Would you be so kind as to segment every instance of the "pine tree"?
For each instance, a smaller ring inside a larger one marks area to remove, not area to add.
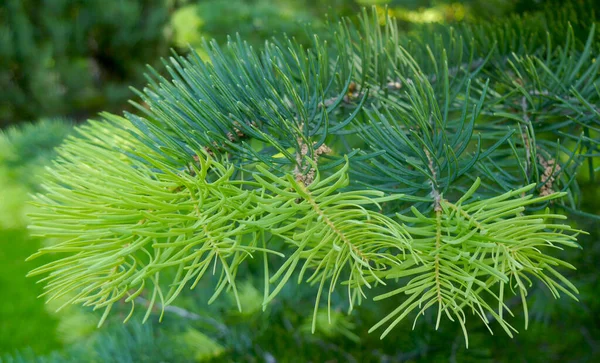
[[[0,2],[0,97],[3,101],[0,105],[0,127],[23,121],[35,120],[40,117],[61,116],[81,117],[106,107],[114,110],[126,103],[129,84],[142,85],[144,81],[140,75],[145,64],[156,64],[155,59],[168,54],[168,39],[165,30],[173,6],[170,0],[145,0],[108,2],[95,0],[51,0],[47,1],[8,0]]]
[[[424,27],[412,35],[399,34],[393,18],[365,11],[356,25],[346,20],[332,27],[326,41],[315,35],[307,48],[288,38],[274,39],[259,50],[236,38],[223,47],[207,42],[208,62],[193,52],[186,58],[175,54],[165,63],[168,79],[151,68],[147,87],[139,93],[138,113],[102,114],[102,120],[87,123],[59,149],[59,157],[49,170],[31,228],[35,235],[58,240],[31,257],[54,253],[62,257],[31,272],[31,276],[45,274],[47,299],[103,309],[102,324],[115,304],[131,303],[131,318],[136,304],[145,306],[147,320],[156,307],[163,313],[186,288],[193,288],[214,276],[213,303],[228,290],[242,311],[240,279],[251,270],[262,270],[262,309],[266,308],[294,281],[316,292],[310,330],[332,319],[338,306],[350,311],[373,300],[380,320],[369,329],[383,338],[410,318],[433,316],[433,330],[446,319],[461,326],[467,346],[470,326],[478,318],[491,331],[500,328],[511,337],[517,330],[510,322],[520,304],[528,327],[528,295],[533,286],[544,285],[554,297],[565,295],[577,300],[578,290],[563,274],[576,267],[561,258],[557,250],[578,247],[577,238],[583,232],[563,221],[568,216],[583,215],[576,173],[585,169],[592,181],[600,169],[593,163],[600,150],[600,84],[596,20],[578,18],[581,8],[568,7],[557,13],[453,27]],[[333,298],[343,292],[345,301]]]

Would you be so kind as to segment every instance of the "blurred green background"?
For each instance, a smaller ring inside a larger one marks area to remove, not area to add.
[[[37,297],[43,289],[25,274],[45,261],[24,262],[25,258],[46,242],[28,236],[26,227],[29,193],[36,192],[44,168],[53,158],[53,148],[71,133],[73,125],[93,117],[101,110],[118,112],[129,108],[127,100],[133,97],[130,86],[143,88],[145,65],[160,66],[161,57],[167,57],[171,49],[184,54],[191,47],[201,52],[202,40],[214,38],[222,44],[237,33],[256,47],[278,32],[292,35],[301,41],[308,41],[307,24],[318,31],[330,20],[343,16],[353,16],[364,6],[375,5],[381,11],[387,6],[405,32],[428,22],[449,23],[487,19],[534,11],[543,5],[543,0],[481,0],[459,1],[423,0],[204,0],[2,0],[0,6],[0,197],[0,361],[157,361],[274,361],[274,355],[294,361],[303,356],[315,360],[360,361],[364,349],[379,352],[381,361],[480,361],[513,361],[552,361],[569,357],[569,361],[600,361],[600,301],[594,297],[599,289],[597,264],[600,259],[600,226],[584,218],[575,221],[591,235],[580,239],[585,251],[570,251],[567,260],[580,267],[575,282],[581,292],[581,303],[553,300],[541,290],[533,296],[533,315],[537,321],[512,342],[505,336],[491,336],[482,328],[474,334],[472,348],[466,351],[454,327],[444,327],[436,333],[426,324],[401,329],[386,343],[367,335],[363,322],[370,315],[368,306],[350,318],[341,313],[334,313],[335,324],[321,328],[314,336],[307,332],[306,312],[312,304],[311,293],[301,290],[288,290],[266,313],[258,314],[260,295],[249,283],[243,291],[245,314],[233,313],[227,300],[206,308],[202,287],[186,294],[176,302],[182,310],[167,311],[167,322],[122,325],[118,319],[97,331],[97,315],[82,308],[72,306],[56,314],[57,303],[48,305]],[[599,188],[586,188],[587,176],[580,175],[586,213],[599,214]]]

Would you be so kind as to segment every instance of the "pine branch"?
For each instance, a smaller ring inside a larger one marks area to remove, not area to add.
[[[402,293],[408,297],[398,308],[373,327],[371,332],[391,320],[389,327],[383,332],[384,336],[413,310],[420,309],[415,320],[433,305],[438,305],[436,330],[444,313],[452,321],[457,318],[463,329],[468,346],[465,309],[469,309],[487,325],[491,321],[486,317],[490,313],[510,337],[514,328],[507,323],[503,316],[504,310],[513,314],[504,302],[505,286],[516,286],[522,299],[527,325],[526,282],[532,283],[528,276],[536,277],[550,289],[557,298],[561,292],[576,299],[577,289],[551,266],[574,267],[567,263],[541,253],[543,247],[555,248],[561,246],[576,247],[573,234],[580,233],[566,225],[555,224],[548,220],[563,217],[559,215],[550,214],[522,215],[526,205],[540,202],[541,199],[554,199],[561,195],[555,194],[534,199],[530,196],[511,199],[534,187],[532,185],[489,200],[465,203],[476,192],[479,182],[455,204],[443,199],[434,217],[426,217],[413,208],[414,217],[397,216],[410,225],[407,229],[414,239],[411,244],[413,253],[420,257],[395,267],[385,278],[396,279],[414,275],[404,286],[377,297],[376,300],[386,299]],[[497,311],[488,303],[490,298],[499,303]]]
[[[543,35],[547,27],[539,18],[513,19],[494,27],[466,25],[430,39],[424,29],[420,39],[400,36],[393,19],[364,11],[358,27],[345,20],[332,29],[332,45],[315,36],[308,49],[287,38],[268,43],[258,51],[237,38],[222,49],[214,42],[205,44],[210,61],[203,61],[195,52],[186,58],[175,55],[165,64],[170,80],[151,70],[136,114],[125,113],[125,118],[103,113],[103,120],[77,129],[79,135],[63,145],[45,183],[45,193],[38,195],[31,229],[37,235],[58,240],[31,257],[54,253],[62,257],[30,273],[44,276],[48,298],[105,309],[101,324],[114,304],[123,301],[133,303],[151,289],[145,320],[155,305],[165,312],[186,287],[194,288],[211,269],[217,283],[210,304],[225,291],[231,291],[242,310],[236,282],[242,264],[261,254],[265,281],[263,307],[275,298],[298,271],[298,284],[318,285],[311,329],[316,330],[321,296],[327,294],[329,320],[333,292],[346,284],[350,310],[370,295],[373,287],[389,289],[374,300],[404,297],[399,306],[371,328],[371,332],[387,324],[382,337],[412,313],[421,316],[437,304],[437,329],[443,316],[459,323],[467,340],[467,314],[469,310],[488,326],[493,318],[510,337],[515,331],[504,314],[513,315],[504,298],[510,294],[520,297],[527,318],[527,291],[535,279],[557,296],[563,293],[576,299],[577,289],[556,269],[574,267],[552,255],[553,248],[576,247],[577,230],[553,221],[566,217],[547,208],[559,205],[576,211],[579,190],[574,178],[581,164],[598,154],[599,62],[593,61],[598,45],[592,24],[585,45],[576,40],[573,29],[563,24],[564,34]],[[553,46],[552,35],[565,42],[565,46]]]

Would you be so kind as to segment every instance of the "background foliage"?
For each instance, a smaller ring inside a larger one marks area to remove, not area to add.
[[[3,101],[0,105],[0,126],[21,120],[32,120],[42,116],[66,115],[80,117],[105,109],[113,109],[123,104],[129,96],[128,85],[141,85],[143,66],[148,63],[152,64],[168,51],[169,37],[166,27],[173,5],[166,0],[114,1],[90,0],[54,0],[50,1],[6,0],[0,8],[0,97]]]
[[[470,361],[474,360],[505,361],[519,357],[524,361],[550,361],[568,358],[572,361],[594,361],[600,359],[600,306],[594,297],[599,288],[596,262],[600,255],[597,241],[600,236],[599,225],[582,216],[576,218],[577,227],[589,231],[590,235],[580,239],[585,251],[563,251],[560,257],[578,267],[569,277],[579,289],[581,303],[553,299],[545,289],[534,290],[530,311],[531,327],[512,340],[504,336],[489,336],[483,325],[475,328],[469,350],[465,350],[458,326],[446,325],[436,332],[431,329],[435,321],[421,320],[412,332],[410,324],[398,328],[382,343],[376,334],[365,334],[375,320],[375,307],[366,304],[349,317],[342,312],[334,312],[334,325],[321,324],[315,335],[310,334],[312,304],[315,298],[313,290],[287,286],[265,313],[259,313],[260,293],[251,286],[260,283],[260,272],[251,269],[242,275],[251,277],[242,287],[240,297],[245,313],[235,313],[233,295],[208,307],[204,304],[214,287],[208,285],[186,293],[177,302],[178,309],[167,310],[165,322],[159,324],[154,313],[149,324],[140,325],[134,321],[123,327],[120,321],[129,313],[124,307],[101,331],[94,328],[98,315],[77,307],[57,314],[35,297],[42,290],[24,274],[42,261],[24,264],[23,260],[45,242],[28,236],[25,217],[27,194],[36,189],[38,172],[53,156],[52,149],[71,131],[68,122],[43,120],[37,125],[5,130],[0,139],[0,282],[4,296],[12,296],[0,302],[0,353],[5,361],[154,361],[290,361],[302,356],[318,361],[333,359],[340,361]],[[127,87],[143,85],[142,68],[145,63],[158,64],[160,56],[167,56],[169,46],[184,50],[188,43],[195,48],[200,47],[202,36],[226,42],[226,34],[238,33],[257,47],[272,34],[283,32],[294,35],[302,42],[308,42],[305,26],[294,21],[309,22],[318,28],[326,24],[325,11],[332,16],[354,14],[369,1],[334,1],[324,5],[318,1],[142,1],[49,1],[43,3],[9,0],[0,7],[0,85],[0,120],[5,125],[52,115],[67,115],[80,119],[100,110],[124,108],[126,99],[132,97]],[[479,22],[526,11],[540,11],[543,1],[477,1],[453,2],[416,0],[388,2],[390,12],[401,20],[400,26],[408,33],[436,27],[427,23]],[[581,193],[581,211],[600,215],[600,189],[590,173],[584,170],[578,177]],[[583,42],[588,34],[573,23],[578,41]],[[325,311],[319,311],[316,318],[326,320]],[[524,325],[518,315],[514,325]]]

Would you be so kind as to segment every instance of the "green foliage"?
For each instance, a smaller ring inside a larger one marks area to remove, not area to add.
[[[323,2],[312,0],[293,1],[285,0],[239,0],[227,1],[211,0],[209,1],[191,1],[188,5],[177,10],[174,14],[171,21],[173,28],[175,45],[184,48],[190,45],[198,50],[202,55],[203,38],[209,39],[213,38],[221,44],[226,43],[229,36],[238,34],[246,41],[255,47],[259,47],[263,45],[266,39],[270,39],[275,35],[287,34],[302,44],[310,43],[312,32],[323,32],[326,14],[336,17],[353,14],[359,7],[354,0],[339,0]],[[309,24],[311,29],[306,29]]]
[[[198,332],[190,329],[187,334],[178,334],[178,340],[173,341],[164,333],[155,334],[152,324],[133,323],[127,326],[114,326],[107,330],[98,333],[84,344],[71,346],[63,353],[55,352],[45,356],[37,355],[30,350],[26,350],[12,356],[0,357],[0,362],[9,363],[33,362],[40,363],[79,362],[83,361],[92,362],[117,362],[121,363],[146,362],[175,362],[192,362],[201,360],[189,359],[189,354],[195,351],[189,347],[199,345],[212,356],[219,356],[219,347]]]
[[[0,197],[2,201],[0,205],[0,228],[23,228],[26,224],[26,207],[25,202],[29,199],[27,194],[36,190],[41,178],[40,173],[55,155],[53,148],[59,145],[62,140],[70,133],[72,127],[70,123],[62,120],[44,119],[32,124],[26,124],[0,131]]]
[[[27,222],[26,215],[29,206],[24,203],[30,199],[28,194],[37,190],[35,187],[40,173],[55,155],[53,150],[71,130],[71,124],[61,120],[43,120],[34,124],[26,124],[0,132],[0,284],[4,297],[0,302],[0,315],[2,319],[0,326],[0,354],[19,348],[27,347],[38,353],[48,352],[60,346],[59,338],[48,332],[52,332],[57,324],[56,317],[48,313],[42,300],[36,299],[37,295],[43,292],[42,287],[23,277],[32,266],[23,262],[25,258],[42,246],[42,239],[29,237],[25,227]],[[43,258],[35,264],[40,265],[50,261]],[[36,339],[44,332],[44,339]]]
[[[33,281],[24,277],[31,266],[23,263],[24,259],[39,248],[43,244],[40,239],[28,237],[26,230],[10,229],[1,229],[0,234],[0,270],[1,274],[0,281],[5,298],[0,301],[0,316],[4,317],[0,328],[0,358],[4,353],[28,347],[39,354],[49,352],[61,346],[60,342],[54,334],[45,334],[44,339],[39,339],[41,332],[52,333],[57,325],[57,318],[46,311],[43,300],[37,299],[37,295],[43,292],[42,288]],[[38,263],[49,262],[48,259],[37,262]]]
[[[0,165],[6,169],[6,175],[13,183],[25,186],[29,189],[35,189],[41,180],[36,180],[40,170],[56,156],[54,150],[72,130],[72,124],[68,121],[60,119],[43,119],[33,123],[28,123],[13,127],[0,131]]]
[[[595,173],[592,158],[598,155],[598,121],[594,105],[600,102],[598,91],[598,63],[594,58],[598,44],[594,19],[583,21],[576,16],[584,11],[585,6],[568,5],[560,12],[544,17],[537,13],[523,19],[515,17],[490,23],[470,25],[464,24],[454,28],[438,26],[426,27],[421,32],[398,40],[405,48],[411,59],[418,60],[418,68],[413,61],[395,66],[401,69],[395,75],[373,68],[364,76],[385,75],[376,89],[385,94],[385,111],[367,111],[370,126],[362,131],[363,138],[375,153],[383,149],[387,152],[362,162],[361,179],[380,190],[424,194],[435,173],[436,188],[445,193],[463,193],[478,176],[482,178],[482,188],[479,193],[493,196],[535,182],[537,193],[547,194],[549,190],[561,190],[570,194],[560,202],[569,212],[578,210],[578,186],[574,175],[584,163],[592,180]],[[367,56],[371,64],[380,66],[389,59],[402,59],[401,51],[391,43],[383,44],[374,36],[368,40],[382,50]],[[440,149],[439,144],[452,146],[452,150]],[[410,132],[402,133],[402,125],[407,125]],[[374,143],[385,136],[385,144]],[[394,89],[408,91],[394,93]]]
[[[47,297],[104,310],[100,325],[118,301],[131,302],[130,318],[137,300],[147,301],[147,320],[156,306],[164,313],[187,286],[193,288],[211,274],[216,277],[209,303],[228,290],[242,309],[237,282],[245,269],[258,265],[263,272],[263,309],[273,302],[292,279],[312,287],[315,297],[311,329],[314,333],[321,318],[320,301],[326,295],[329,321],[336,291],[347,290],[348,310],[375,297],[376,305],[392,300],[370,331],[388,323],[384,337],[409,314],[427,315],[430,308],[437,310],[435,328],[444,316],[459,323],[467,340],[467,311],[479,317],[486,326],[494,320],[510,336],[514,330],[509,321],[512,311],[505,301],[511,295],[522,300],[527,328],[527,295],[541,283],[557,298],[561,292],[574,298],[578,291],[557,268],[573,266],[556,255],[562,247],[576,247],[577,230],[554,220],[566,218],[560,210],[579,210],[579,189],[573,177],[579,166],[596,155],[598,120],[594,106],[600,97],[596,55],[599,42],[590,23],[587,42],[581,42],[572,27],[560,22],[574,11],[570,8],[554,20],[566,33],[542,38],[549,25],[537,17],[508,19],[502,26],[462,26],[429,39],[427,29],[413,37],[400,37],[394,19],[364,12],[358,26],[344,20],[330,32],[331,43],[314,36],[308,48],[287,37],[267,44],[259,51],[239,39],[222,48],[215,42],[206,45],[207,62],[194,52],[187,58],[175,56],[166,64],[170,80],[152,71],[148,87],[138,93],[145,104],[123,118],[109,114],[78,129],[78,137],[64,144],[38,198],[32,229],[36,235],[59,240],[31,257],[55,253],[64,256],[31,272],[45,275]]]
[[[497,197],[464,204],[477,190],[479,183],[478,179],[475,185],[455,204],[442,199],[434,217],[426,217],[413,207],[414,217],[397,216],[413,226],[407,231],[413,236],[412,247],[417,253],[415,258],[396,267],[385,278],[413,277],[403,287],[374,298],[378,300],[401,294],[408,296],[404,303],[375,326],[372,330],[395,318],[383,334],[384,335],[414,309],[420,310],[416,318],[433,305],[438,305],[436,327],[438,327],[443,313],[451,320],[457,319],[462,325],[467,340],[465,325],[467,311],[474,313],[487,325],[492,318],[497,321],[510,337],[514,329],[504,321],[503,314],[505,310],[512,314],[509,307],[504,304],[504,294],[510,290],[517,290],[522,299],[526,329],[528,318],[526,295],[532,284],[531,277],[540,279],[558,299],[561,292],[576,299],[577,288],[555,270],[555,266],[564,266],[574,269],[570,264],[543,253],[551,248],[576,247],[575,237],[564,233],[573,231],[569,226],[554,223],[553,219],[565,219],[564,215],[547,213],[542,214],[522,215],[527,205],[540,203],[545,199],[553,199],[561,196],[556,194],[531,200],[531,195],[514,200],[512,198],[532,189],[532,185]],[[499,306],[492,306],[491,301]]]
[[[0,107],[0,125],[46,116],[89,114],[100,109],[120,107],[129,96],[128,85],[140,83],[140,68],[165,54],[168,47],[168,39],[165,33],[171,6],[168,0],[118,1],[87,0],[69,1],[64,0],[38,1],[7,0],[0,7],[0,97],[3,101]]]

